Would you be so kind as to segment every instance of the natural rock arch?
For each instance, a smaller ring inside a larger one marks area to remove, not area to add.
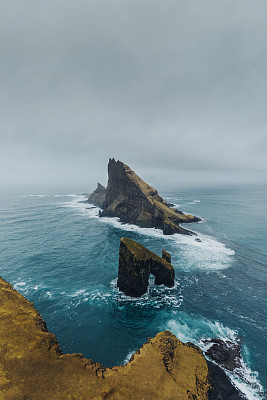
[[[170,254],[163,250],[163,259],[150,251],[145,247],[131,239],[125,238],[121,238],[120,245],[118,280],[117,285],[120,291],[123,291],[126,295],[134,297],[139,297],[146,293],[149,282],[149,275],[152,274],[155,276],[155,284],[159,285],[163,284],[168,287],[174,287],[174,282],[175,272],[173,267],[170,263],[171,259]]]

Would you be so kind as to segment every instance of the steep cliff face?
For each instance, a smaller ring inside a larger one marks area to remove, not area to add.
[[[155,189],[146,183],[125,164],[120,161],[116,161],[110,158],[108,166],[108,183],[105,195],[105,199],[102,204],[101,208],[103,209],[99,216],[119,217],[121,221],[137,225],[143,227],[153,227],[162,229],[164,234],[182,233],[183,234],[191,234],[193,233],[179,226],[180,223],[198,222],[200,219],[194,216],[183,213],[169,206],[158,193]],[[92,196],[88,200],[93,201]]]
[[[155,277],[155,284],[159,285],[163,284],[168,287],[172,287],[174,284],[175,271],[170,262],[170,254],[164,251],[164,257],[167,257],[169,261],[165,258],[161,258],[142,245],[128,238],[121,238],[120,244],[119,261],[118,280],[117,285],[120,291],[123,291],[126,295],[134,297],[139,297],[146,293],[149,282],[149,276],[151,272]]]
[[[64,400],[68,399],[77,400],[134,400],[138,399],[153,400],[229,400],[241,399],[222,370],[215,366],[209,366],[200,350],[195,345],[181,343],[174,335],[167,331],[159,333],[140,348],[132,357],[128,364],[111,368],[105,368],[100,364],[85,358],[80,354],[63,354],[55,336],[48,331],[45,323],[33,305],[4,280],[0,277],[0,400]]]

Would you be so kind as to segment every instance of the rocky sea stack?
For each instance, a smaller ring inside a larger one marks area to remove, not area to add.
[[[134,224],[143,227],[152,227],[162,229],[164,234],[172,234],[176,233],[189,234],[193,233],[183,228],[178,224],[182,223],[199,222],[199,218],[179,211],[167,203],[158,193],[156,189],[146,183],[133,171],[125,164],[120,161],[115,161],[114,158],[109,160],[108,169],[108,184],[106,189],[99,183],[97,189],[93,192],[89,198],[89,202],[93,203],[101,208],[100,216],[113,217],[119,217],[122,222]]]
[[[168,287],[174,287],[174,282],[175,272],[173,266],[170,264],[171,258],[170,254],[163,250],[163,258],[161,258],[142,245],[128,238],[121,238],[120,245],[118,280],[117,285],[120,291],[123,291],[126,295],[134,297],[139,297],[146,293],[149,282],[149,275],[152,274],[155,276],[155,284],[159,285],[163,284]]]

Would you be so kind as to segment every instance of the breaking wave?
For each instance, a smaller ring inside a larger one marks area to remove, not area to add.
[[[179,312],[175,320],[173,319],[169,321],[166,328],[176,335],[182,342],[192,342],[196,344],[205,352],[211,345],[204,342],[209,339],[219,338],[225,341],[230,341],[238,345],[239,341],[238,332],[225,326],[217,321],[213,322],[205,319],[193,318],[184,312]],[[258,379],[258,373],[250,369],[248,362],[245,360],[246,350],[241,359],[241,367],[236,369],[232,372],[222,368],[229,377],[234,385],[245,395],[248,400],[264,400],[264,390]],[[160,329],[164,329],[162,326]]]
[[[117,279],[112,280],[110,283],[110,288],[100,285],[96,288],[92,289],[78,289],[71,293],[65,295],[65,300],[68,304],[68,307],[76,308],[82,303],[92,304],[102,306],[100,305],[111,304],[130,305],[134,307],[143,308],[156,309],[167,308],[174,311],[180,307],[183,301],[183,297],[181,291],[180,285],[176,280],[174,287],[168,288],[163,285],[154,285],[152,277],[149,282],[148,292],[138,298],[130,297],[119,291],[117,287]]]
[[[82,195],[73,195],[73,199],[70,201],[63,204],[64,207],[70,207],[84,214],[89,218],[98,219],[100,223],[105,223],[111,225],[116,228],[124,231],[137,233],[141,235],[163,239],[169,242],[169,245],[175,250],[179,249],[179,253],[184,262],[179,266],[185,270],[191,271],[195,269],[212,270],[218,270],[230,267],[233,263],[233,256],[235,252],[224,244],[220,242],[213,237],[202,233],[197,233],[197,236],[183,235],[179,234],[169,235],[164,235],[162,229],[150,228],[144,228],[131,224],[119,222],[119,218],[99,217],[100,208],[96,207],[92,204],[85,202],[86,197]]]

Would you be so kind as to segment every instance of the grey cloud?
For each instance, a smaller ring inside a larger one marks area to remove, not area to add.
[[[110,155],[119,158],[155,181],[166,171],[168,177],[183,173],[184,180],[212,180],[243,179],[254,180],[256,176],[266,180],[267,159],[266,154],[267,34],[266,19],[267,5],[265,1],[236,0],[154,1],[121,1],[49,0],[45,2],[34,0],[1,1],[0,46],[1,57],[0,70],[1,87],[0,98],[1,115],[0,122],[0,169],[5,172],[1,182],[59,182],[78,181],[85,184],[106,176],[106,164]]]

